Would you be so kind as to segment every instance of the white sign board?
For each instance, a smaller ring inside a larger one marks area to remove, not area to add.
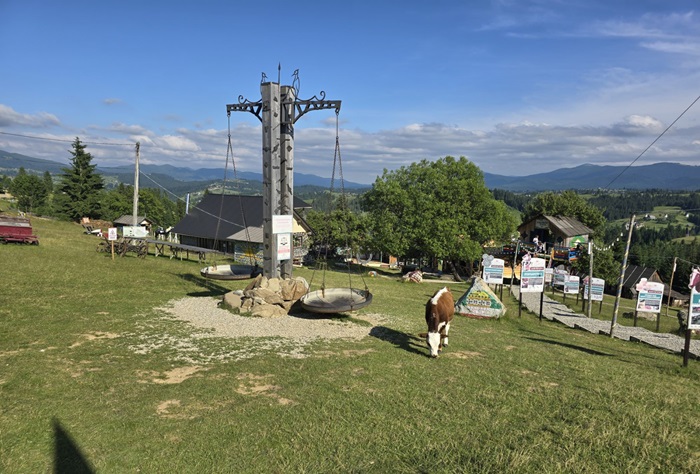
[[[118,238],[117,228],[109,228],[108,231],[108,240],[111,241],[116,241]]]
[[[293,215],[272,215],[272,230],[273,234],[291,234],[293,231]]]
[[[689,278],[689,287],[691,290],[690,300],[687,324],[687,329],[700,329],[700,270],[694,267]]]
[[[488,262],[488,266],[484,265],[483,272],[483,280],[488,284],[495,284],[499,285],[503,284],[503,280],[504,266],[505,263],[503,259],[493,258],[484,260],[485,265]]]
[[[690,305],[687,326],[688,329],[700,329],[700,292],[698,292],[695,286],[691,289]]]
[[[660,313],[662,304],[664,285],[663,283],[651,282],[644,278],[643,277],[635,287],[638,293],[636,309],[638,311],[656,313]]]
[[[564,289],[562,290],[566,294],[578,294],[579,292],[580,280],[579,276],[571,275],[565,275],[565,280],[563,284]]]
[[[604,290],[605,284],[605,280],[600,278],[595,278],[595,276],[592,280],[592,288],[591,301],[603,301]],[[584,300],[588,300],[588,292],[589,288],[588,281],[588,277],[584,277]]]
[[[545,271],[546,263],[544,259],[540,258],[529,258],[529,255],[524,256],[521,266],[521,273],[520,292],[544,292],[544,287]]]
[[[277,256],[278,260],[289,260],[291,257],[291,233],[284,234],[277,234]]]
[[[129,238],[143,238],[148,236],[148,231],[145,227],[139,226],[125,226],[122,228],[123,236]]]

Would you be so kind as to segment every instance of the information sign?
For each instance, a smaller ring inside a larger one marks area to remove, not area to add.
[[[540,258],[532,258],[527,255],[523,260],[521,264],[521,273],[520,292],[544,292],[544,287],[545,271],[546,263],[544,259]]]
[[[638,293],[636,309],[638,311],[656,313],[660,313],[662,304],[664,285],[663,283],[651,282],[644,278],[643,277],[635,287]]]

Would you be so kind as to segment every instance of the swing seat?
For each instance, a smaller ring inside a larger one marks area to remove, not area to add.
[[[203,277],[216,280],[241,280],[254,278],[262,272],[262,269],[256,265],[217,265],[206,267],[200,270],[200,273]]]
[[[318,313],[337,313],[355,311],[365,307],[371,303],[372,299],[372,294],[367,290],[363,290],[352,288],[328,288],[308,293],[301,298],[300,302],[303,308],[308,311]]]

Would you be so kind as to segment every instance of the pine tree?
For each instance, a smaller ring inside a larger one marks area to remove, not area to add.
[[[77,136],[72,145],[72,151],[71,168],[63,168],[59,190],[58,205],[63,215],[72,220],[78,220],[83,217],[97,218],[101,217],[100,198],[104,184],[101,176],[95,172],[96,165],[91,164],[92,155],[85,151],[85,147]]]

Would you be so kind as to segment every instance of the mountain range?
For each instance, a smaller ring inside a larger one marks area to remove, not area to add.
[[[700,190],[700,166],[683,165],[676,163],[657,163],[655,164],[630,167],[624,166],[607,166],[584,164],[570,168],[563,168],[548,172],[522,176],[507,176],[488,173],[484,173],[485,183],[489,189],[500,189],[516,192],[528,192],[568,190],[621,189],[637,189]],[[161,186],[174,192],[187,192],[188,188],[201,189],[203,182],[223,181],[223,169],[205,168],[194,169],[169,165],[141,165],[140,170]],[[14,175],[21,166],[28,172],[59,174],[69,165],[50,160],[40,159],[0,150],[0,174]],[[97,171],[105,176],[126,184],[133,184],[133,166],[105,167],[98,166]],[[315,175],[294,172],[294,186],[312,186],[326,188],[330,187],[330,179]],[[237,172],[237,176],[240,180],[249,182],[249,186],[256,187],[262,182],[262,173],[250,172]],[[371,186],[358,183],[343,181],[345,189],[361,190]],[[140,186],[151,187],[155,185],[142,178]],[[232,172],[228,173],[227,179],[233,180]]]

